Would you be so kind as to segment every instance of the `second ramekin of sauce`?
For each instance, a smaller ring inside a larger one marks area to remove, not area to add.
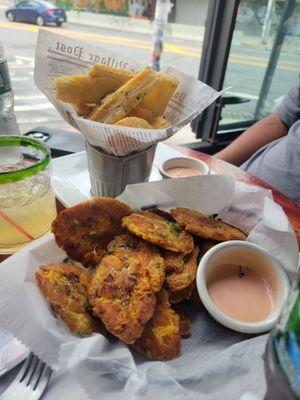
[[[201,259],[197,273],[197,288],[203,304],[209,313],[221,324],[235,331],[251,334],[261,333],[271,330],[276,323],[289,294],[290,286],[289,280],[281,263],[272,255],[258,245],[243,241],[227,241],[219,244],[210,249]]]
[[[161,165],[159,169],[161,175],[164,179],[175,178],[179,178],[192,176],[203,175],[210,175],[210,169],[208,165],[204,162],[200,160],[194,158],[188,157],[173,157],[175,158],[170,158],[164,161]]]

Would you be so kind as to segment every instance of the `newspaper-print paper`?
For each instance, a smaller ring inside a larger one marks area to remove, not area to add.
[[[50,100],[64,120],[82,133],[90,144],[99,147],[103,150],[116,156],[123,156],[135,151],[140,151],[160,141],[167,139],[192,120],[220,96],[222,92],[218,92],[196,79],[170,67],[165,71],[178,78],[180,83],[168,105],[165,114],[172,124],[171,128],[163,129],[144,129],[121,127],[88,120],[78,116],[71,105],[60,101],[55,98],[54,79],[62,75],[86,75],[94,63],[101,63],[105,65],[132,71],[138,71],[142,66],[123,55],[111,52],[92,43],[88,43],[53,33],[46,30],[40,30],[38,37],[34,77],[36,85]]]
[[[181,357],[170,361],[150,361],[138,355],[128,346],[121,342],[111,342],[101,335],[96,333],[89,337],[83,338],[73,335],[55,315],[50,306],[40,293],[35,281],[34,275],[41,265],[63,261],[66,256],[57,246],[52,234],[33,243],[3,262],[0,269],[0,325],[16,336],[29,348],[60,373],[67,373],[74,378],[72,382],[65,379],[65,385],[60,391],[54,375],[53,386],[45,393],[44,400],[73,399],[71,386],[75,380],[87,393],[91,400],[183,400],[241,400],[245,393],[250,392],[262,399],[265,389],[262,355],[268,335],[255,336],[243,334],[232,331],[218,324],[201,306],[189,308],[192,321],[192,331],[190,337],[182,339]],[[268,197],[266,191],[247,185],[238,185],[230,175],[210,175],[160,181],[133,185],[129,185],[120,198],[135,208],[154,204],[165,209],[176,206],[190,207],[208,214],[223,212],[229,222],[233,222],[232,205],[236,205],[236,199],[241,199],[241,211],[249,208],[260,215],[260,222],[253,227],[252,218],[248,219],[250,226],[243,220],[245,227],[252,230],[248,239],[255,243],[259,244],[282,260],[285,269],[296,271],[298,263],[298,248],[295,235],[282,209]]]

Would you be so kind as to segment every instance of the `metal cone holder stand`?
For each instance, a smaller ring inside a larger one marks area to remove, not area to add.
[[[91,184],[91,195],[93,196],[116,197],[122,193],[127,185],[130,184],[148,181],[151,171],[156,148],[156,144],[142,151],[136,152],[122,157],[118,157],[107,153],[97,147],[95,147],[86,142],[86,148],[89,172]]]

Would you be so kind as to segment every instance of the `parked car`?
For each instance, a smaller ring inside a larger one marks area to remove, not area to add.
[[[5,13],[7,19],[11,21],[15,21],[35,23],[40,26],[46,25],[48,23],[53,23],[59,26],[67,20],[65,10],[62,8],[58,8],[52,4],[44,1],[34,0],[23,0],[8,8]]]

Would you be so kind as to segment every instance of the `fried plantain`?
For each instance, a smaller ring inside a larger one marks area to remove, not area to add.
[[[186,255],[185,255],[181,253],[176,253],[172,251],[168,250],[162,250],[162,255],[164,259],[165,263],[165,270],[167,274],[169,274],[176,271],[178,274],[178,272],[182,272],[185,264],[185,261]]]
[[[167,275],[165,281],[165,285],[171,293],[176,293],[174,292],[182,291],[187,288],[191,285],[191,283],[195,281],[198,264],[199,247],[195,245],[193,251],[188,255],[184,255],[178,258],[178,267],[174,271]],[[168,256],[165,258],[165,262],[168,266]],[[173,261],[174,257],[169,256]]]
[[[52,231],[55,236],[56,242],[67,254],[71,258],[82,263],[85,266],[97,266],[105,254],[106,246],[121,230],[121,224],[122,218],[131,212],[130,207],[123,203],[115,199],[107,198],[96,198],[69,208],[61,212],[52,223]]]
[[[145,355],[152,360],[170,360],[180,356],[180,344],[181,340],[180,331],[180,319],[177,313],[172,309],[168,299],[168,295],[165,289],[162,289],[157,296],[158,300],[156,308],[153,316],[146,326],[142,335],[133,345],[134,349],[140,353]]]
[[[246,240],[246,235],[242,231],[220,220],[205,216],[199,212],[186,208],[177,208],[170,211],[172,216],[187,232],[205,239],[209,239],[218,241],[239,240]]]
[[[130,234],[130,232],[116,237],[108,246],[107,249],[108,254],[112,254],[123,260],[125,260],[130,257],[138,258],[140,263],[148,272],[150,282],[150,286],[153,291],[156,292],[160,290],[163,284],[165,277],[165,265],[164,260],[161,256],[158,248],[140,238]]]
[[[183,289],[177,291],[171,292],[167,287],[166,290],[167,290],[169,295],[169,299],[170,303],[175,304],[179,303],[185,300],[189,300],[193,294],[196,287],[196,282],[194,281],[189,285]]]
[[[149,211],[139,211],[131,214],[123,218],[122,225],[128,229],[132,233],[151,243],[172,251],[186,254],[191,252],[193,250],[194,244],[192,236],[188,233],[180,230],[179,225],[166,219],[161,216]]]
[[[108,256],[104,257],[92,279],[88,296],[93,309],[94,315],[100,317],[108,331],[119,338],[126,343],[131,344],[141,336],[145,325],[153,315],[156,303],[156,298],[155,293],[161,289],[164,279],[164,263],[163,259],[160,255],[158,249],[142,240],[128,234],[119,236],[108,245]]]
[[[100,320],[96,319],[92,314],[90,305],[87,299],[87,289],[90,283],[91,278],[87,272],[83,267],[77,265],[63,264],[52,264],[41,267],[35,274],[36,279],[40,290],[46,299],[53,307],[55,311],[62,319],[73,333],[85,335],[89,335],[95,332],[105,333],[106,332]]]

